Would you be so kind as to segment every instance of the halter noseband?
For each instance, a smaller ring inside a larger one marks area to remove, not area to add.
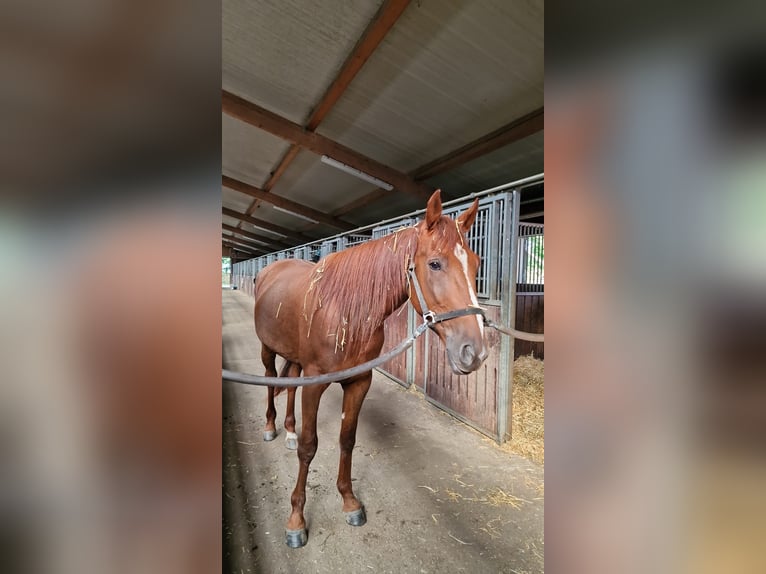
[[[429,309],[426,303],[415,272],[415,268],[413,263],[408,269],[411,284],[414,285],[416,294],[421,308],[424,321],[431,329],[435,324],[455,318],[464,316],[475,315],[481,315],[486,321],[486,317],[483,309],[474,306],[442,313],[435,313]]]

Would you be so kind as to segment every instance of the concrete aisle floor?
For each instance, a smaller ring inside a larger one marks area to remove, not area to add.
[[[355,493],[366,507],[368,522],[364,527],[351,527],[345,523],[336,486],[342,389],[334,384],[323,394],[318,421],[319,448],[309,474],[305,512],[309,534],[307,547],[292,550],[284,544],[284,527],[290,511],[290,497],[297,475],[298,463],[296,453],[285,448],[283,426],[286,392],[277,398],[277,440],[267,443],[262,440],[266,406],[266,388],[223,383],[223,510],[224,571],[234,573],[319,573],[338,572],[429,573],[534,573],[543,572],[543,467],[501,450],[492,442],[426,402],[418,392],[406,390],[377,371],[360,415],[352,472]],[[223,291],[223,367],[263,375],[259,343],[254,333],[251,298],[239,291]],[[300,433],[300,390],[295,411]]]

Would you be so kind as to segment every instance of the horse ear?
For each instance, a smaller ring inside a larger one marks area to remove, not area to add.
[[[479,202],[478,197],[470,207],[457,218],[457,221],[463,233],[467,233],[468,231],[475,221],[478,210]]]
[[[425,219],[428,230],[432,229],[442,216],[442,205],[440,197],[441,190],[437,189],[428,200]]]

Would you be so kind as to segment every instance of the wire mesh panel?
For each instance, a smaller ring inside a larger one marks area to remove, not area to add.
[[[347,236],[346,237],[346,241],[345,248],[351,247],[365,242],[371,239],[371,234],[352,234]]]
[[[476,291],[477,297],[487,299],[491,297],[489,280],[490,272],[490,266],[497,263],[493,259],[493,254],[490,249],[490,236],[495,203],[494,199],[490,198],[480,201],[475,222],[466,235],[469,246],[481,259],[481,263],[477,272],[476,285]],[[455,219],[471,205],[471,201],[445,210],[444,214]]]
[[[347,240],[345,236],[341,236],[322,242],[320,252],[321,257],[324,257],[332,253],[335,253],[343,250],[346,246]]]
[[[416,219],[410,218],[402,218],[402,219],[388,224],[376,227],[372,229],[372,239],[377,239],[385,236],[399,229],[411,226],[416,223]]]
[[[516,273],[517,293],[544,293],[544,224],[523,223],[519,224],[518,239],[518,252]]]
[[[319,256],[320,251],[321,247],[318,245],[311,244],[309,245],[304,245],[295,249],[293,252],[293,258],[298,259],[309,261],[315,261]]]

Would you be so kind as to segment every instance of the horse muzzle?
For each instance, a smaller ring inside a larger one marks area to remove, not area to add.
[[[483,343],[478,346],[464,341],[462,344],[452,345],[447,345],[447,355],[450,366],[453,372],[458,375],[465,375],[477,370],[487,357],[487,351]]]

